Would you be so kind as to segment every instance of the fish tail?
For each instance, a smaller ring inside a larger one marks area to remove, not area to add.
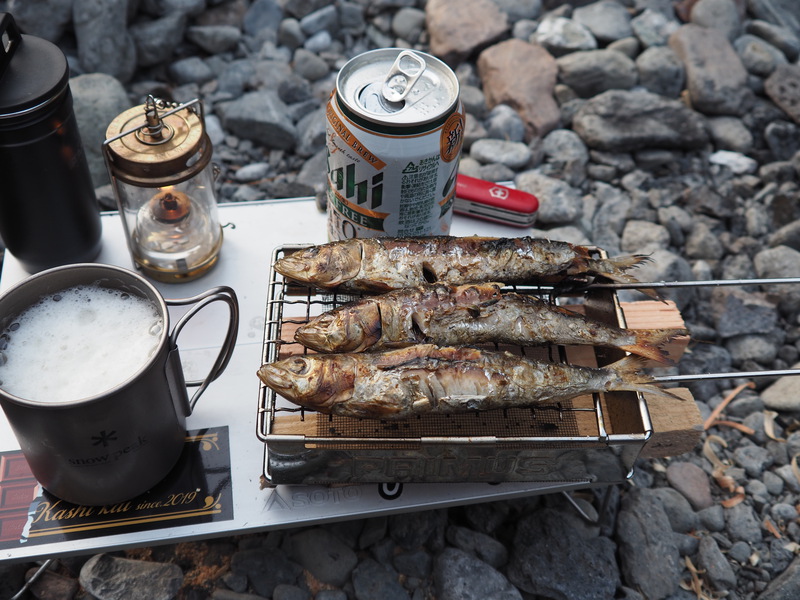
[[[633,344],[620,346],[621,349],[636,355],[667,364],[674,364],[674,362],[668,355],[662,346],[673,339],[678,336],[687,334],[686,329],[643,329],[641,330],[631,330],[635,337],[635,343]]]
[[[620,283],[625,283],[640,284],[641,282],[635,277],[627,273],[628,270],[639,266],[652,260],[649,255],[639,254],[633,254],[604,259],[587,259],[587,264],[590,271],[596,274]],[[641,287],[639,291],[656,300],[663,301],[662,297],[658,294],[655,290]]]
[[[659,386],[653,377],[641,371],[646,359],[640,356],[629,355],[624,358],[611,364],[606,368],[614,372],[616,377],[612,378],[607,385],[607,391],[631,391],[658,395],[683,401],[684,399]]]

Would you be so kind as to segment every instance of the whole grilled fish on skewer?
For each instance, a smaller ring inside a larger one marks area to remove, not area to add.
[[[375,238],[343,240],[310,247],[280,258],[274,266],[275,270],[288,278],[322,288],[378,292],[436,282],[459,284],[501,280],[507,284],[528,283],[556,276],[589,276],[600,275],[616,281],[636,282],[626,271],[647,259],[643,254],[605,259],[593,258],[589,248],[563,242],[527,237],[507,238],[435,236],[414,238]]]
[[[357,418],[402,419],[429,413],[438,414],[533,406],[540,403],[561,401],[589,393],[612,391],[637,391],[672,396],[654,384],[652,378],[637,371],[641,358],[629,356],[607,367],[593,368],[537,361],[505,352],[493,352],[466,347],[444,347],[422,344],[383,352],[368,353],[318,354],[291,357],[263,365],[258,371],[259,378],[274,391],[298,405],[324,413]]]
[[[501,343],[520,345],[558,344],[589,345],[617,348],[661,362],[670,362],[660,345],[687,331],[680,329],[651,329],[633,330],[605,325],[564,308],[555,306],[536,297],[501,291],[501,283],[459,285],[433,284],[397,290],[351,302],[313,318],[295,332],[295,339],[310,349],[320,352],[357,352],[369,349],[380,349],[416,343],[431,343],[444,346]]]

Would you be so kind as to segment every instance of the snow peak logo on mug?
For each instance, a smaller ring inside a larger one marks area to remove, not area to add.
[[[67,461],[72,465],[79,467],[88,467],[105,464],[119,460],[123,456],[136,452],[149,442],[146,436],[139,435],[133,442],[120,449],[113,450],[94,456],[82,458],[71,458]],[[115,444],[111,443],[118,440],[115,430],[107,431],[103,430],[96,435],[91,437],[93,442],[92,445],[113,448]]]

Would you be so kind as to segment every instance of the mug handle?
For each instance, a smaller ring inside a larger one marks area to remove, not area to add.
[[[195,405],[210,383],[219,377],[228,365],[233,353],[238,333],[239,315],[238,299],[233,289],[227,286],[218,286],[192,297],[164,300],[168,306],[183,306],[191,304],[195,305],[182,316],[173,329],[170,335],[170,347],[173,349],[177,347],[177,339],[182,329],[194,315],[206,306],[214,302],[220,301],[226,303],[229,308],[229,320],[225,339],[218,355],[207,376],[201,380],[193,380],[185,382],[186,387],[198,387],[189,402],[189,415],[193,410]]]

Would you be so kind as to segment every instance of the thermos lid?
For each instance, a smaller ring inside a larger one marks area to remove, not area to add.
[[[28,35],[21,35],[11,14],[7,13],[0,13],[0,119],[10,119],[32,113],[57,98],[69,82],[69,69],[65,55],[56,45],[46,40]]]

